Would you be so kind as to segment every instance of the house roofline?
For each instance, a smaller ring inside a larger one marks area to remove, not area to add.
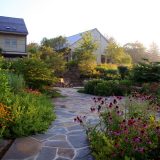
[[[93,29],[79,33],[80,34],[86,33],[89,32],[93,32],[91,31],[96,30],[105,40],[109,43],[108,39],[96,28]],[[83,38],[81,37],[80,39],[68,46],[71,46],[78,42]],[[76,35],[71,35],[74,36],[79,34],[74,34]],[[69,37],[71,37],[70,35]]]
[[[12,32],[0,31],[0,33],[7,34],[19,35],[23,35],[27,36],[28,34],[29,33],[24,33],[16,32]]]
[[[108,42],[109,42],[109,40],[96,28],[92,29],[95,30],[97,30],[104,39]]]

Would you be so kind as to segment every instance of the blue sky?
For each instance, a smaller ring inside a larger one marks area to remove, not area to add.
[[[15,17],[24,18],[29,32],[28,38],[28,42],[35,42],[39,43],[43,37],[52,38],[61,35],[65,36],[69,36],[74,34],[95,28],[98,28],[101,33],[105,35],[112,36],[121,44],[124,44],[128,42],[132,42],[139,41],[143,43],[148,47],[154,40],[160,47],[160,24],[159,20],[160,12],[159,5],[160,7],[160,0],[0,0],[0,15],[3,16]]]

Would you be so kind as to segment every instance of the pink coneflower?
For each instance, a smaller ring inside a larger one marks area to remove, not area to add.
[[[116,98],[115,100],[114,98],[113,103],[116,104],[117,102]]]
[[[113,106],[112,101],[109,105],[109,108],[112,108],[112,104]]]
[[[134,142],[138,143],[142,141],[143,140],[139,137],[134,137],[133,140]]]

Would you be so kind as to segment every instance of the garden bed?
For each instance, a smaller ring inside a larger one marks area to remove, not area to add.
[[[131,160],[129,159],[138,160],[155,160],[160,159],[160,121],[159,117],[160,111],[160,106],[156,104],[153,96],[147,95],[142,95],[138,93],[134,93],[133,95],[126,98],[122,98],[121,96],[116,96],[110,101],[103,97],[94,97],[93,100],[94,104],[91,108],[91,112],[98,112],[100,122],[93,126],[89,124],[85,120],[88,118],[82,118],[85,116],[79,116],[74,120],[80,123],[86,127],[91,149],[92,149],[92,153],[96,160],[115,160],[120,159]]]

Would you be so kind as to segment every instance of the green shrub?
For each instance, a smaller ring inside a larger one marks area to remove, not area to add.
[[[12,102],[11,107],[12,105],[11,112],[13,117],[13,121],[11,126],[8,128],[9,132],[8,130],[9,135],[6,135],[4,136],[15,137],[25,136],[41,132],[46,130],[51,122],[54,120],[55,116],[55,115],[53,112],[53,105],[51,101],[46,96],[23,92],[12,96]]]
[[[110,139],[106,136],[105,135],[103,132],[101,132],[94,130],[96,131],[92,130],[94,131],[90,132],[89,136],[88,134],[90,141],[90,145],[92,149],[92,153],[96,160],[107,160],[113,152],[114,150],[114,141]]]
[[[118,66],[118,70],[122,80],[123,79],[128,75],[128,67],[126,66]]]
[[[78,65],[76,61],[72,60],[68,62],[67,61],[66,66],[68,70],[72,70],[74,68],[78,68]]]
[[[25,86],[23,76],[20,74],[23,74],[29,86],[34,88],[42,88],[42,86],[51,82],[51,73],[43,62],[38,60],[32,59],[19,59],[19,60],[11,62],[11,66],[10,70],[14,68],[14,73],[3,70],[4,71],[0,70],[0,137],[7,137],[9,138],[14,137],[27,136],[32,134],[41,132],[47,129],[52,120],[54,120],[55,116],[53,112],[53,105],[50,99],[49,99],[36,90],[27,89],[26,92],[23,91]]]
[[[127,94],[130,94],[131,92],[132,87],[130,86],[132,86],[132,82],[128,80],[119,80],[121,81],[115,80],[107,80],[109,81],[101,80],[93,80],[89,81],[89,82],[85,84],[84,88],[84,92],[90,94],[92,94],[102,96],[112,96],[114,95],[119,96],[123,96]]]
[[[12,121],[11,111],[10,107],[7,106],[2,103],[0,103],[0,140],[3,136],[5,132],[6,134],[6,132]]]
[[[9,85],[7,76],[5,72],[4,71],[0,71],[0,102],[6,104],[8,104],[10,102],[11,90]]]
[[[7,75],[9,83],[9,85],[11,89],[11,91],[13,91],[15,93],[19,92],[25,89],[25,83],[24,79],[22,75],[18,75],[14,73],[9,72],[11,73],[9,73],[8,71]]]
[[[103,82],[103,80],[97,79],[93,80],[91,80],[86,83],[84,87],[84,92],[90,94],[94,94],[95,87],[96,87],[98,83]]]
[[[96,69],[101,68],[108,70],[117,70],[118,69],[116,64],[108,63],[104,64],[102,64],[97,66]]]
[[[101,83],[98,83],[96,87],[95,88],[94,92],[96,95],[103,96],[109,96],[118,95],[116,96],[121,95],[123,95],[123,91],[119,85],[118,81],[108,80],[110,81],[105,81]]]
[[[160,63],[156,62],[158,63],[153,62],[155,63],[145,62],[147,63],[139,63],[138,65],[134,66],[133,70],[132,71],[132,79],[136,82],[142,83],[147,82],[160,82]]]
[[[96,67],[96,71],[99,72],[99,77],[106,80],[114,80],[119,79],[119,74],[117,68],[118,67],[114,65],[113,67],[109,67],[105,65],[100,65]]]
[[[13,61],[12,66],[11,68],[18,74],[24,75],[23,76],[25,80],[27,85],[31,88],[38,89],[42,90],[45,85],[49,85],[53,83],[54,79],[52,70],[49,68],[48,68],[47,64],[45,64],[42,60],[38,59],[30,58],[22,58],[15,61]]]

